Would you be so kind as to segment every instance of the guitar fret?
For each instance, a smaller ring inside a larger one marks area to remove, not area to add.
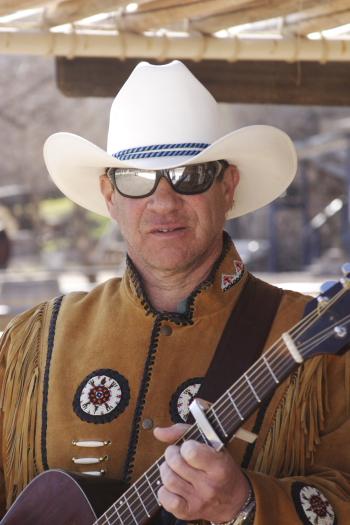
[[[132,517],[136,524],[137,525],[138,525],[138,522],[128,502],[126,498],[125,501],[125,502],[130,513]]]
[[[135,491],[137,496],[141,503],[147,516],[148,517],[150,518],[151,516],[143,501],[143,500],[140,495],[137,486],[137,485],[135,482],[134,489]]]
[[[111,525],[111,521],[110,523],[108,516],[105,516],[106,520],[105,522],[107,525]],[[119,519],[119,516],[118,517]]]
[[[247,374],[245,372],[244,376],[246,380],[246,381],[250,388],[254,396],[259,403],[261,402],[261,400],[253,386]]]
[[[239,410],[229,390],[228,391],[228,395],[235,410],[242,422],[243,420],[244,422],[244,418],[243,416]]]
[[[228,437],[228,435],[226,431],[222,425],[218,417],[217,416],[216,412],[212,409],[211,411],[215,418],[217,422],[225,437]]]
[[[279,380],[275,374],[268,361],[266,356],[264,354],[263,358],[263,362],[264,361],[272,377],[276,384],[279,384],[280,381]]]
[[[124,520],[124,517],[122,520],[121,514],[119,513],[120,509],[122,512],[122,507],[124,503],[125,505],[125,498],[121,498],[113,505],[115,512],[120,523],[123,524]],[[110,523],[109,520],[109,518],[114,518],[114,516],[113,514],[109,516],[107,515],[108,509],[104,516],[108,517],[107,518],[108,524]],[[119,511],[117,506],[119,503]]]
[[[159,501],[156,494],[157,493],[155,493],[151,483],[147,475],[147,473],[145,473],[145,477],[156,501],[159,507],[160,505]]]
[[[112,507],[114,507],[115,511],[116,514],[118,519],[120,522],[121,523],[123,523],[120,515],[117,508],[116,504]],[[107,515],[107,520],[109,525],[109,520]],[[113,514],[111,517],[113,518]]]

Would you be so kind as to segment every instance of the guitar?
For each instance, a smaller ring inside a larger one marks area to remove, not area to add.
[[[278,340],[214,403],[205,412],[206,419],[222,443],[226,444],[239,429],[244,421],[250,416],[263,400],[267,399],[278,385],[304,361],[320,354],[341,354],[350,343],[350,264],[344,266],[344,278],[307,304],[304,317]],[[128,488],[112,480],[96,480],[58,470],[49,470],[37,476],[18,497],[0,523],[4,525],[98,525],[141,525],[151,520],[160,508],[157,493],[161,480],[159,468],[165,459],[163,455],[132,485]],[[207,442],[205,434],[196,421],[176,444],[180,444],[189,439]]]

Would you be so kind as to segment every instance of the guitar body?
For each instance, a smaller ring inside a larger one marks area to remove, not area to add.
[[[123,483],[113,480],[91,478],[90,476],[81,476],[58,470],[48,470],[39,475],[23,490],[0,523],[2,525],[52,525],[92,525],[96,520],[122,493],[126,487]]]

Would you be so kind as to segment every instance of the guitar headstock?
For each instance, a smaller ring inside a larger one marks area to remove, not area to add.
[[[325,283],[321,288],[321,294],[307,304],[302,322],[291,333],[295,344],[303,358],[307,359],[316,355],[323,354],[339,354],[346,350],[350,345],[350,263],[347,263],[342,266],[343,278],[337,282],[333,281]]]

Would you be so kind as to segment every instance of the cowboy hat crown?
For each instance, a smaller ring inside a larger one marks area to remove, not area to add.
[[[184,64],[178,61],[163,65],[152,65],[146,62],[139,63],[121,89],[112,104],[107,144],[107,151],[74,134],[63,132],[53,134],[46,141],[44,147],[44,158],[49,172],[54,182],[64,194],[78,204],[101,215],[109,216],[104,200],[99,189],[99,177],[106,167],[126,167],[146,169],[164,169],[182,165],[225,159],[238,167],[241,177],[235,196],[235,205],[229,213],[227,218],[237,217],[266,205],[282,193],[294,178],[297,164],[295,149],[289,137],[282,131],[272,126],[260,125],[249,126],[224,134],[222,127],[218,105],[210,93],[193,75]]]
[[[180,157],[193,156],[207,147],[222,135],[218,106],[215,100],[209,92],[180,61],[175,61],[170,64],[157,66],[142,62],[138,64],[115,98],[111,108],[107,152],[121,160],[156,158],[172,158],[177,163]]]

